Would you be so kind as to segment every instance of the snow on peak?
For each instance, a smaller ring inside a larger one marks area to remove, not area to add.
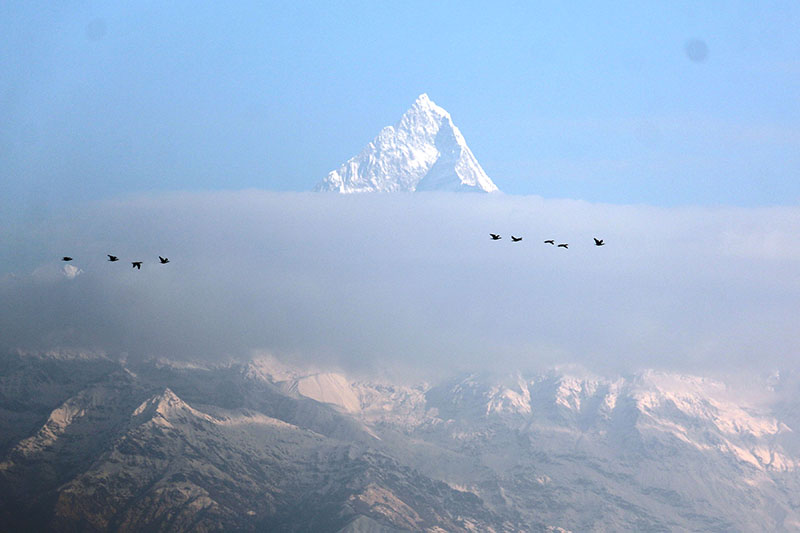
[[[72,265],[64,265],[63,270],[64,276],[68,279],[75,279],[79,275],[83,273],[83,270],[79,268]]]
[[[422,93],[417,98],[411,108],[406,114],[407,116],[411,111],[420,112],[425,112],[442,117],[450,118],[450,114],[444,109],[433,102],[426,93]]]
[[[196,410],[186,403],[169,388],[165,388],[163,392],[155,395],[145,401],[137,407],[133,413],[133,418],[144,421],[152,420],[156,425],[165,426],[173,426],[171,422],[181,418],[182,416],[187,415],[209,421],[213,420],[206,414]]]
[[[315,187],[315,191],[329,191],[343,193],[368,192],[462,191],[494,192],[498,189],[476,160],[459,129],[455,126],[448,112],[434,103],[424,92],[394,126],[387,126],[357,155],[329,174]]]

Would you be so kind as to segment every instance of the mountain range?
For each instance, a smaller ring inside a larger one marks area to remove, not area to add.
[[[460,131],[454,124],[449,113],[431,101],[427,94],[422,94],[394,126],[387,126],[358,154],[327,175],[313,190],[320,192],[325,191],[344,193],[375,192],[461,191],[494,192],[498,189],[477,161]]]
[[[652,371],[623,376],[599,377],[582,371],[557,369],[534,373],[456,375],[433,383],[410,385],[288,366],[270,357],[223,364],[190,363],[161,360],[132,363],[98,354],[12,354],[0,355],[0,527],[3,531],[338,531],[343,532],[450,531],[800,531],[800,443],[794,431],[800,424],[796,406],[786,398],[797,398],[798,376],[776,374],[743,388],[705,377]]]

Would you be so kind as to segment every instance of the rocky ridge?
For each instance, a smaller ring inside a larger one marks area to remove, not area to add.
[[[747,401],[727,384],[709,378],[651,371],[612,379],[555,370],[531,375],[469,375],[434,384],[407,385],[350,379],[341,373],[291,368],[270,359],[223,365],[182,365],[159,362],[128,364],[107,359],[33,357],[4,354],[0,382],[0,431],[7,437],[0,451],[0,517],[8,530],[163,531],[605,531],[610,530],[787,531],[800,529],[797,439],[788,419],[787,392],[796,387],[791,377],[763,384],[767,401]]]

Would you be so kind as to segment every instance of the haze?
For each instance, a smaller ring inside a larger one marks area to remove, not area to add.
[[[105,202],[48,220],[27,234],[27,267],[3,279],[2,342],[5,348],[100,350],[115,356],[220,360],[250,356],[257,351],[353,371],[389,369],[408,375],[433,375],[445,370],[518,370],[574,362],[599,371],[629,371],[648,367],[713,372],[796,366],[799,346],[793,315],[800,289],[800,239],[795,231],[800,213],[794,208],[660,208],[595,204],[528,197],[444,194],[336,196],[330,194],[246,192],[176,193]],[[71,254],[78,276],[65,276],[60,257]],[[550,238],[570,244],[568,251],[542,243]],[[145,260],[141,272],[130,268],[133,260]],[[593,236],[606,239],[605,247],[594,247]],[[490,241],[489,231],[503,234],[502,241]],[[108,253],[120,256],[119,264],[105,261]],[[158,265],[158,254],[170,257],[169,265]],[[521,235],[525,240],[512,244],[509,234]]]
[[[798,216],[800,134],[798,5],[789,1],[758,8],[746,2],[563,7],[560,3],[496,7],[414,2],[393,5],[349,2],[202,6],[186,2],[117,6],[83,3],[49,7],[7,1],[0,8],[0,265],[3,301],[0,340],[7,349],[92,349],[138,357],[222,358],[246,356],[256,349],[362,370],[390,365],[436,373],[437,369],[541,366],[572,361],[599,368],[679,367],[694,370],[793,365],[797,360]],[[450,112],[485,171],[505,194],[495,197],[418,196],[341,198],[303,193],[397,119],[423,91]],[[569,250],[551,248],[540,241],[551,238],[570,243]],[[74,271],[63,272],[62,255],[75,256]],[[131,260],[145,260],[141,272],[129,268]],[[489,242],[489,231],[505,235],[501,242]],[[121,257],[116,265],[104,261],[108,252]],[[170,257],[170,265],[154,264],[159,254]],[[592,237],[605,238],[606,247],[594,248]],[[512,245],[510,233],[525,237]]]

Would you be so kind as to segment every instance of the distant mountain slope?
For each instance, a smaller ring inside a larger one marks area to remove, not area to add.
[[[517,530],[521,528],[490,509],[473,492],[457,490],[395,460],[361,420],[342,414],[342,407],[305,398],[302,386],[288,391],[244,367],[185,367],[156,364],[139,365],[133,372],[118,366],[99,381],[82,377],[80,364],[72,370],[63,360],[57,368],[72,382],[87,387],[75,394],[64,388],[61,405],[56,406],[39,427],[0,458],[0,531],[172,531],[488,531]],[[335,376],[313,379],[309,393],[329,398],[328,387],[350,386]],[[27,409],[12,398],[24,391],[11,387],[0,390],[0,404]],[[48,365],[42,359],[13,364],[40,375]],[[210,403],[188,404],[173,388]],[[0,419],[0,432],[14,420]]]
[[[431,101],[426,94],[421,94],[395,126],[387,126],[357,155],[332,172],[315,187],[314,191],[330,191],[342,193],[373,192],[460,191],[493,192],[499,190],[476,160],[459,130],[453,123],[449,113]]]
[[[0,433],[13,436],[0,455],[0,530],[103,531],[335,531],[352,532],[435,531],[800,531],[797,497],[800,492],[800,448],[790,421],[795,420],[797,379],[791,374],[751,385],[762,400],[755,405],[741,391],[709,378],[651,371],[612,379],[559,371],[503,376],[467,375],[430,385],[406,386],[385,382],[355,381],[342,374],[292,368],[270,359],[223,365],[180,365],[162,361],[128,365],[103,358],[97,360],[0,355]],[[11,430],[22,419],[26,426]]]

